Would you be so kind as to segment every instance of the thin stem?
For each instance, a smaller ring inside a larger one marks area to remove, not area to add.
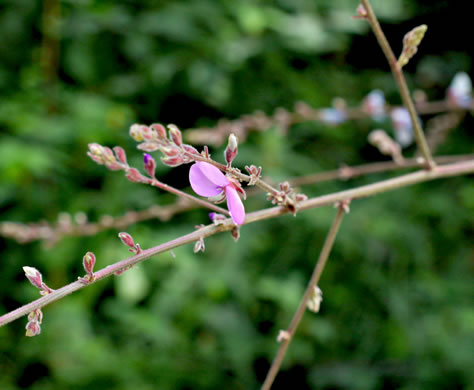
[[[369,196],[407,186],[440,178],[455,176],[474,173],[474,160],[439,166],[430,171],[424,170],[408,174],[392,179],[348,190],[309,199],[296,205],[298,211],[324,206],[338,201],[351,200]],[[160,253],[213,235],[220,232],[232,230],[235,226],[230,218],[218,225],[211,224],[179,238],[143,251],[139,254],[111,265],[95,273],[97,281],[109,276],[122,269],[129,267]],[[76,281],[34,301],[0,317],[0,327],[46,305],[56,301],[88,285]],[[244,224],[272,218],[289,213],[287,208],[278,206],[247,214]]]
[[[402,100],[410,115],[413,126],[415,137],[420,150],[425,159],[427,169],[433,169],[435,166],[432,156],[419,121],[417,113],[403,74],[402,70],[398,64],[395,56],[384,34],[368,0],[361,0],[361,2],[367,12],[367,19],[375,35],[377,40],[383,51],[388,61],[400,92]]]
[[[66,236],[91,236],[108,229],[123,229],[133,224],[155,218],[165,222],[177,214],[196,208],[197,203],[180,197],[175,203],[163,206],[156,205],[140,211],[129,211],[122,216],[114,217],[105,215],[97,222],[73,224],[72,220],[68,225],[61,224],[57,226],[41,223],[30,223],[26,224],[6,221],[0,223],[0,236],[14,239],[22,244],[38,240],[46,240],[49,248]],[[391,161],[370,163],[354,166],[343,166],[338,169],[287,179],[292,186],[303,186],[337,179],[347,180],[369,174],[421,167],[424,165],[415,158],[404,159],[404,164],[397,164]],[[474,159],[474,154],[466,155],[438,156],[434,160],[439,164],[445,164]],[[247,196],[253,196],[259,192],[259,188],[252,188],[247,191]]]
[[[280,347],[263,384],[261,389],[266,390],[270,389],[279,370],[290,343],[304,314],[309,300],[320,278],[328,259],[345,212],[343,207],[340,206],[327,236],[312,275],[305,292],[300,302],[297,310],[292,319],[289,327],[285,336],[281,342]]]
[[[230,213],[226,210],[212,203],[196,197],[166,184],[161,182],[156,179],[152,179],[150,183],[151,185],[156,187],[174,194],[180,197],[185,198],[194,202],[204,207],[225,215],[230,217]]]

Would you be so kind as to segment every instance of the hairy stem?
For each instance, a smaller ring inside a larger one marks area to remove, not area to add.
[[[290,343],[303,316],[307,306],[307,303],[313,293],[315,287],[319,281],[334,243],[337,234],[345,212],[343,207],[338,207],[338,211],[335,217],[327,236],[310,280],[307,286],[306,290],[292,319],[285,338],[281,342],[280,347],[261,388],[263,390],[268,390],[270,389],[279,370]]]
[[[434,168],[436,164],[433,159],[418,118],[415,107],[405,80],[402,70],[398,64],[395,56],[382,30],[370,4],[369,0],[361,0],[361,2],[367,12],[367,19],[375,35],[377,40],[383,51],[388,61],[395,79],[397,83],[403,103],[408,110],[411,118],[412,123],[417,144],[425,160],[425,164],[428,169]]]
[[[352,189],[309,199],[296,205],[296,210],[300,211],[332,204],[338,201],[352,200],[370,196],[415,184],[436,179],[474,173],[474,160],[438,166],[432,170],[424,170],[404,175],[399,177]],[[130,267],[151,257],[169,250],[213,235],[220,232],[232,230],[235,225],[229,217],[223,224],[217,226],[213,224],[207,226],[179,238],[143,251],[139,254],[113,264],[101,270],[96,273],[96,281],[107,277],[124,268]],[[56,301],[71,293],[89,285],[76,281],[34,301],[0,317],[0,327],[44,306]],[[244,225],[258,221],[271,218],[288,213],[288,208],[278,206],[247,214]]]

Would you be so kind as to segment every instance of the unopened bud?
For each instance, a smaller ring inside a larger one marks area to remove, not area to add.
[[[26,266],[24,266],[23,269],[24,271],[26,276],[32,285],[40,289],[43,289],[43,285],[42,276],[40,272],[36,269],[32,267]]]
[[[175,147],[161,147],[160,150],[165,156],[170,157],[178,155],[181,152],[179,148]]]
[[[123,148],[118,146],[114,146],[113,150],[118,161],[119,161],[124,164],[127,164],[127,161],[126,154]]]
[[[141,127],[141,131],[143,138],[147,141],[148,141],[152,140],[153,136],[153,134],[152,129],[151,129],[147,126],[143,126]]]
[[[182,157],[180,156],[177,156],[173,157],[162,157],[160,158],[163,164],[164,164],[171,167],[175,167],[180,165],[183,164],[184,161]]]
[[[181,146],[182,144],[182,134],[181,132],[176,125],[170,124],[168,127],[170,138],[176,145]]]
[[[226,220],[226,216],[222,214],[213,212],[211,212],[210,214],[209,212],[209,217],[214,224],[217,225],[221,224]]]
[[[120,232],[118,235],[123,244],[131,248],[135,247],[135,244],[133,239],[131,235],[125,232]]]
[[[308,198],[308,196],[304,194],[300,193],[298,194],[296,194],[295,199],[298,202],[306,201]]]
[[[90,143],[89,145],[88,143],[89,152],[94,155],[97,156],[101,156],[102,154],[103,148],[100,144],[96,143]]]
[[[357,14],[355,17],[356,18],[367,18],[368,14],[367,15],[367,10],[365,8],[362,4],[359,4],[356,10]]]
[[[158,138],[165,138],[167,137],[166,130],[164,126],[160,124],[152,124],[150,127],[154,130],[156,131]]]
[[[312,294],[307,302],[307,308],[311,311],[317,313],[320,309],[320,305],[323,299],[322,297],[322,293],[321,289],[317,286],[315,286],[313,290]]]
[[[156,163],[152,156],[151,156],[148,154],[144,154],[144,166],[145,170],[151,178],[154,178],[155,176]]]
[[[91,252],[87,252],[83,257],[83,265],[84,269],[88,275],[92,277],[94,275],[93,271],[96,261],[96,256]]]
[[[291,187],[288,181],[284,181],[286,182],[283,182],[279,184],[280,188],[280,190],[286,193],[290,192],[291,191]]]
[[[139,183],[143,181],[143,177],[142,176],[138,170],[134,168],[130,168],[127,170],[126,177],[129,181]]]
[[[231,234],[235,242],[237,242],[239,240],[240,236],[240,231],[239,227],[236,226],[232,229]]]
[[[236,156],[238,152],[238,141],[236,136],[232,133],[231,135],[230,133],[228,140],[228,144],[226,148],[224,153],[225,159],[228,165],[230,166],[233,160]]]
[[[201,238],[195,243],[194,247],[193,252],[196,253],[200,251],[204,252],[205,250],[205,245],[204,240],[205,239]]]
[[[144,138],[142,132],[142,125],[138,124],[133,124],[130,128],[129,133],[130,135],[135,141],[140,142],[144,140]]]
[[[427,30],[427,26],[423,24],[414,28],[405,35],[403,41],[403,49],[401,54],[398,60],[398,64],[400,68],[407,64],[412,57],[417,53],[418,47],[422,40]]]
[[[201,155],[198,151],[197,149],[190,145],[184,144],[182,146],[185,151],[192,154],[200,156]]]
[[[32,337],[40,334],[41,330],[40,323],[35,319],[29,320],[26,326],[26,336],[28,337]]]
[[[290,333],[288,331],[284,330],[280,330],[278,335],[277,338],[277,342],[280,343],[284,341],[286,341],[290,339],[291,337]]]

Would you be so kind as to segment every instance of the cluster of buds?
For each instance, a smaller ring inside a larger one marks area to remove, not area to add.
[[[109,170],[121,170],[125,171],[127,180],[136,183],[149,183],[150,179],[143,175],[135,168],[130,167],[127,162],[125,151],[120,147],[117,146],[112,149],[108,148],[96,143],[91,143],[89,146],[88,156],[94,161],[101,165],[105,165]],[[154,172],[156,165],[153,159],[149,155],[145,154],[145,164],[144,164],[146,172],[154,179]]]
[[[26,266],[23,269],[27,278],[31,284],[40,290],[40,294],[44,296],[54,291],[50,288],[43,282],[41,273],[35,268]],[[38,335],[41,331],[41,325],[43,318],[43,314],[41,309],[36,309],[28,315],[28,321],[26,327],[26,336],[31,337]]]
[[[46,285],[43,281],[42,279],[42,275],[36,268],[27,266],[24,266],[23,269],[25,273],[25,275],[32,285],[39,289],[41,295],[46,295],[52,292],[53,290]]]
[[[41,310],[42,309],[36,309],[28,315],[28,322],[26,326],[26,336],[28,337],[32,337],[40,334],[41,330],[41,325],[43,318],[43,314]]]
[[[318,313],[320,309],[320,305],[323,299],[322,296],[322,290],[317,286],[315,286],[310,297],[307,302],[307,308],[311,311],[315,313]]]
[[[109,148],[96,143],[92,143],[88,145],[89,150],[87,154],[92,160],[101,165],[105,165],[108,169],[113,170],[120,170],[124,169],[127,165],[127,161],[125,151],[120,147],[114,147],[113,150]]]
[[[192,155],[202,156],[194,147],[183,143],[182,134],[178,127],[172,124],[168,125],[166,129],[162,124],[153,124],[149,126],[139,124],[135,124],[130,127],[129,135],[137,142],[141,142],[138,146],[139,149],[149,153],[160,149],[164,156],[160,158],[164,164],[173,167],[194,161]]]
[[[407,147],[413,143],[414,137],[413,127],[410,115],[406,108],[394,108],[390,113],[392,124],[394,130],[395,136],[396,141],[403,147]]]
[[[387,155],[392,157],[394,161],[398,164],[403,164],[404,160],[401,151],[400,145],[396,142],[383,130],[377,129],[379,130],[374,130],[369,134],[368,139],[369,143],[376,147],[382,154]]]
[[[454,106],[464,108],[469,108],[471,104],[472,100],[472,83],[470,78],[468,74],[464,72],[458,72],[454,77],[448,89],[447,94],[448,102]]]
[[[362,103],[362,110],[371,116],[374,120],[378,121],[383,120],[386,115],[385,102],[385,98],[384,93],[380,90],[377,89],[370,92],[364,99]]]
[[[296,215],[296,204],[303,201],[307,200],[307,196],[304,194],[296,194],[294,190],[288,182],[286,181],[279,184],[280,190],[274,193],[267,193],[267,200],[269,200],[274,204],[286,207],[293,215]]]
[[[402,52],[397,62],[399,67],[401,68],[408,63],[411,58],[417,53],[418,47],[422,40],[427,30],[427,26],[423,24],[423,25],[418,26],[413,29],[406,34],[403,39],[403,47]]]
[[[255,185],[257,181],[261,178],[261,175],[262,167],[256,167],[255,165],[251,165],[249,166],[245,166],[246,171],[248,172],[250,176],[250,180],[248,183],[248,185]]]
[[[228,140],[228,144],[224,152],[225,159],[228,167],[231,167],[232,162],[237,155],[238,151],[238,141],[236,136],[232,133],[229,136]]]
[[[130,249],[128,249],[131,253],[138,254],[142,252],[141,248],[139,244],[134,242],[133,238],[129,233],[123,232],[119,232],[118,236],[123,244],[127,246]]]

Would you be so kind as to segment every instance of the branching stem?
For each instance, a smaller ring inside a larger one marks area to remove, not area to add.
[[[41,308],[66,296],[73,292],[90,285],[123,269],[141,262],[153,256],[183,245],[208,237],[220,232],[232,230],[235,226],[230,218],[219,225],[212,224],[176,239],[143,251],[139,254],[113,264],[95,273],[96,279],[92,283],[85,285],[78,281],[72,283],[56,290],[47,295],[40,298],[0,317],[0,327],[5,325],[37,309]],[[399,177],[352,189],[309,199],[295,205],[298,211],[324,206],[340,201],[362,198],[403,187],[435,179],[474,173],[474,160],[438,166],[432,170],[424,170],[404,175]],[[287,208],[278,206],[247,214],[244,225],[258,221],[271,218],[289,213]]]
[[[408,110],[410,115],[417,144],[421,152],[424,157],[427,169],[433,169],[436,165],[433,159],[418,118],[415,107],[405,80],[402,70],[398,64],[395,56],[383,32],[370,4],[369,0],[361,0],[361,2],[367,12],[367,19],[375,35],[377,40],[385,55],[389,63],[392,72],[398,86],[403,103]]]

